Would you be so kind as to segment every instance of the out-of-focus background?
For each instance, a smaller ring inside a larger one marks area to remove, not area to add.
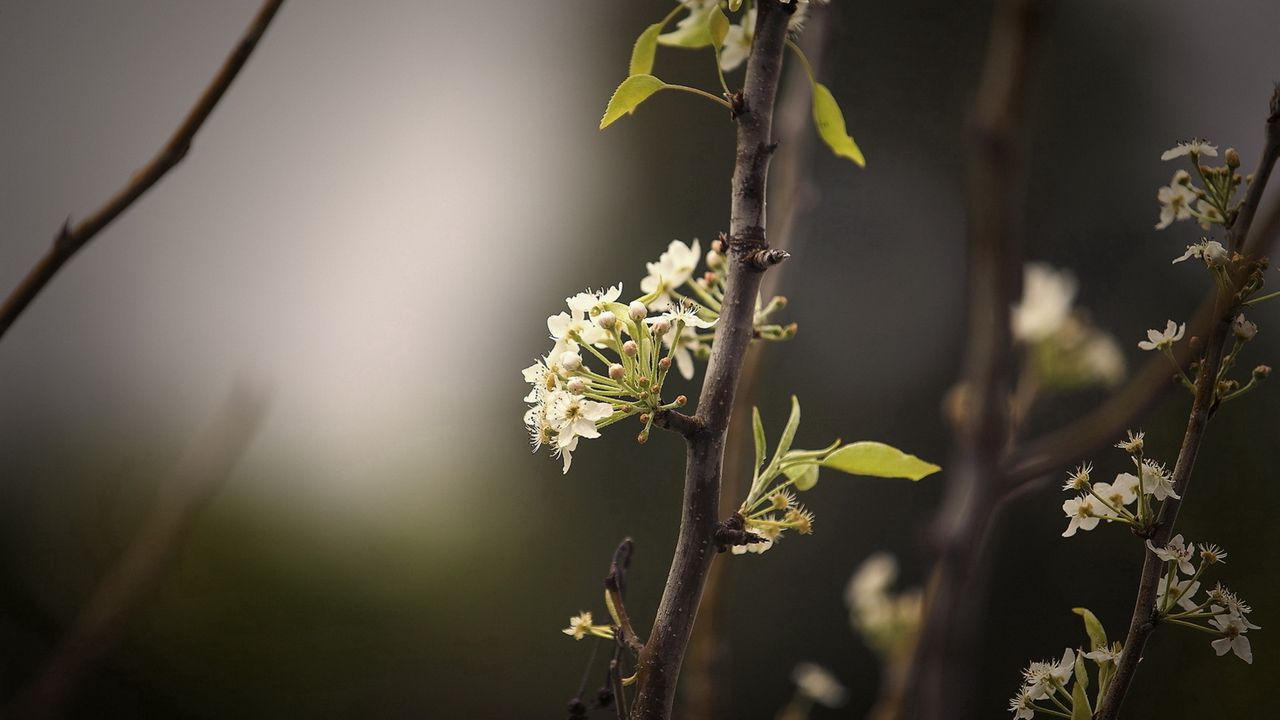
[[[669,10],[670,2],[424,2],[289,2],[181,165],[70,263],[0,343],[0,697],[18,692],[133,536],[167,475],[238,376],[270,389],[270,413],[239,468],[200,518],[175,567],[115,649],[76,692],[73,717],[562,717],[589,650],[559,633],[571,613],[600,606],[600,581],[618,539],[636,538],[630,613],[646,628],[665,577],[679,513],[681,442],[662,434],[642,448],[623,430],[583,445],[566,477],[553,459],[527,454],[519,370],[546,347],[544,319],[580,288],[620,282],[632,289],[670,239],[711,238],[726,226],[733,128],[722,112],[687,95],[660,95],[603,134],[595,126],[638,32]],[[800,336],[766,352],[756,398],[775,429],[793,392],[805,405],[800,444],[822,445],[831,437],[884,440],[939,462],[948,456],[939,400],[955,380],[963,332],[962,120],[979,66],[991,8],[986,3],[836,1],[822,69],[870,163],[865,171],[820,152],[811,159],[820,202],[800,224],[781,285]],[[1177,140],[1200,135],[1256,159],[1267,97],[1280,73],[1280,6],[1269,0],[1086,2],[1059,3],[1035,75],[1022,229],[1026,257],[1073,269],[1096,322],[1119,338],[1133,367],[1144,330],[1189,315],[1208,276],[1169,260],[1200,235],[1188,222],[1157,234],[1155,191],[1173,171],[1158,155]],[[34,2],[0,1],[0,289],[14,286],[63,222],[97,208],[170,134],[255,11],[256,2]],[[733,563],[730,609],[733,718],[770,718],[790,695],[790,670],[798,661],[819,661],[853,690],[850,706],[814,717],[861,717],[875,696],[877,662],[851,630],[841,594],[851,571],[874,550],[900,557],[908,586],[923,579],[924,531],[942,487],[938,476],[919,483],[829,478],[810,494],[818,531]],[[1114,527],[1066,540],[1056,481],[1012,505],[992,540],[993,586],[982,630],[982,717],[999,717],[1025,663],[1083,641],[1072,606],[1089,605],[1117,634],[1127,619],[1142,551]],[[1253,604],[1258,625],[1279,624],[1280,487],[1275,466],[1277,388],[1265,387],[1215,419],[1181,523],[1188,537],[1218,541],[1231,552],[1224,579]],[[1253,632],[1255,665],[1214,657],[1206,636],[1164,629],[1156,635],[1128,705],[1134,717],[1267,716],[1279,710],[1280,640]],[[1144,421],[1150,454],[1172,461],[1188,401],[1174,393]],[[709,54],[660,50],[657,71],[665,78],[715,86]],[[1280,304],[1254,313],[1262,329],[1242,365],[1280,358]],[[1097,390],[1043,404],[1032,426],[1051,429],[1102,399]],[[1123,469],[1119,451],[1101,449],[1091,457],[1103,472]]]

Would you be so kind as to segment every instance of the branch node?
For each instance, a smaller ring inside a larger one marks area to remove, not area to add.
[[[766,250],[754,250],[747,258],[747,263],[752,267],[758,270],[763,271],[786,260],[790,257],[789,253],[783,250],[777,248]]]

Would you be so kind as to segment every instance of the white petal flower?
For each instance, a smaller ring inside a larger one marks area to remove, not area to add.
[[[1135,502],[1137,498],[1138,478],[1130,473],[1121,473],[1116,476],[1115,481],[1111,483],[1099,482],[1093,486],[1094,493],[1100,497],[1117,510]]]
[[[1075,652],[1069,648],[1064,651],[1062,658],[1056,664],[1052,661],[1033,662],[1023,672],[1027,692],[1032,700],[1039,700],[1049,697],[1055,689],[1065,687],[1074,670]]]
[[[1208,141],[1196,138],[1188,141],[1184,141],[1180,142],[1173,148],[1164,152],[1161,156],[1161,161],[1167,161],[1180,157],[1190,155],[1194,156],[1201,155],[1215,157],[1218,155],[1216,146],[1210,145]]]
[[[792,677],[800,694],[819,704],[829,708],[839,708],[846,702],[848,693],[844,686],[832,675],[825,669],[813,663],[801,663],[794,668]]]
[[[1034,700],[1031,689],[1024,687],[1009,701],[1009,710],[1014,713],[1014,720],[1033,720],[1035,712]]]
[[[606,290],[593,291],[589,289],[572,297],[566,299],[566,303],[575,314],[590,317],[607,309],[608,305],[617,301],[621,294],[622,284],[612,286]]]
[[[887,591],[898,576],[898,564],[894,556],[885,552],[877,552],[868,557],[859,567],[848,583],[846,590],[846,602],[854,608],[878,604],[887,599]]]
[[[648,318],[644,321],[652,325],[662,320],[674,325],[679,322],[684,324],[688,328],[708,329],[714,326],[718,320],[705,320],[699,315],[697,306],[688,303],[680,302],[666,312],[654,317]]]
[[[606,336],[605,331],[588,320],[580,313],[575,311],[572,315],[562,312],[547,319],[547,326],[552,338],[557,340],[557,349],[562,344],[579,338],[582,343],[594,345],[604,340]],[[566,347],[559,352],[573,348]]]
[[[1211,204],[1204,200],[1198,200],[1196,206],[1196,210],[1200,227],[1204,230],[1209,230],[1213,224],[1225,224],[1225,220],[1221,212]]]
[[[1185,580],[1174,580],[1172,591],[1176,598],[1176,603],[1186,610],[1193,610],[1198,604],[1194,599],[1201,586],[1200,581]],[[1157,591],[1157,608],[1163,607],[1166,594],[1169,592],[1167,575],[1163,575],[1158,582]]]
[[[1143,462],[1141,473],[1141,480],[1142,492],[1149,495],[1153,495],[1157,500],[1162,501],[1169,497],[1180,499],[1179,495],[1174,490],[1171,480],[1171,475],[1160,464],[1148,460]]]
[[[1194,574],[1194,568],[1189,561],[1194,556],[1195,544],[1185,544],[1182,535],[1178,534],[1168,541],[1164,547],[1160,548],[1155,547],[1150,540],[1145,541],[1147,546],[1161,561],[1176,563],[1179,571],[1184,574],[1189,575]]]
[[[1077,290],[1077,284],[1073,275],[1065,271],[1059,271],[1044,263],[1028,263],[1024,268],[1023,297],[1012,311],[1012,331],[1015,339],[1025,342],[1038,342],[1052,335],[1064,326],[1068,319]]]
[[[1166,228],[1177,220],[1188,219],[1192,217],[1191,203],[1196,199],[1195,193],[1185,185],[1178,182],[1176,174],[1174,181],[1168,186],[1161,187],[1157,192],[1157,200],[1161,203],[1159,222],[1154,226],[1157,230]]]
[[[1253,659],[1249,640],[1245,635],[1248,629],[1240,617],[1233,615],[1219,615],[1210,619],[1210,624],[1224,634],[1222,638],[1212,641],[1211,645],[1219,657],[1230,651],[1250,665]]]
[[[1101,664],[1109,662],[1114,664],[1119,662],[1122,652],[1118,642],[1110,647],[1103,647],[1088,653],[1084,653],[1084,657],[1097,663]]]
[[[1163,349],[1169,347],[1183,337],[1185,330],[1185,323],[1180,325],[1169,319],[1166,329],[1162,332],[1152,329],[1147,332],[1148,340],[1139,342],[1138,347],[1143,350],[1150,350]]]
[[[689,246],[677,240],[672,241],[656,263],[652,262],[646,264],[648,274],[641,282],[641,291],[647,295],[657,292],[655,299],[648,304],[650,308],[658,310],[666,309],[672,302],[670,291],[677,289],[691,278],[701,256],[700,242],[695,239]]]
[[[1103,516],[1102,511],[1106,509],[1101,507],[1096,498],[1086,495],[1081,495],[1076,498],[1070,499],[1064,502],[1062,508],[1065,514],[1070,520],[1067,530],[1063,532],[1062,537],[1072,537],[1078,529],[1089,531],[1095,528]]]
[[[753,6],[748,12],[744,14],[740,22],[731,26],[725,38],[720,55],[720,66],[723,71],[728,72],[737,68],[748,58],[752,46],[753,36],[756,20],[756,12]]]

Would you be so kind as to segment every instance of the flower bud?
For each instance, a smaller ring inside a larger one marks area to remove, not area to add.
[[[717,275],[713,272],[706,272],[702,279],[704,286],[708,286],[712,284],[716,281]]]
[[[688,402],[687,396],[682,394],[677,396],[674,401],[677,406],[680,407],[684,406]]]
[[[1245,319],[1244,315],[1240,314],[1232,321],[1232,331],[1236,338],[1243,342],[1247,342],[1251,340],[1256,336],[1258,329],[1256,324]]]
[[[670,329],[670,322],[665,319],[660,319],[653,323],[652,328],[653,331],[656,335],[661,336],[665,335]]]
[[[566,351],[560,355],[560,365],[567,371],[572,372],[578,370],[582,365],[582,358],[577,352],[571,351]]]
[[[1203,260],[1209,267],[1218,266],[1226,264],[1230,257],[1228,251],[1219,243],[1215,241],[1210,241],[1205,243],[1203,253]]]
[[[628,340],[622,346],[623,353],[631,357],[637,356],[638,351],[638,346],[634,341]]]
[[[598,326],[606,330],[613,330],[617,321],[616,316],[613,312],[605,311],[596,317],[596,322]]]
[[[664,370],[670,369],[671,364],[671,359],[668,357],[663,357],[659,362],[659,367]]]
[[[713,249],[708,252],[705,257],[705,261],[708,268],[717,269],[723,265],[724,261],[724,256],[714,248],[715,242],[713,242]]]
[[[1184,170],[1180,169],[1175,172],[1173,179],[1173,184],[1188,185],[1191,180],[1189,173]]]
[[[1259,365],[1254,368],[1252,372],[1252,377],[1257,380],[1262,380],[1267,378],[1271,373],[1271,367],[1267,365]]]
[[[648,309],[643,303],[638,300],[630,302],[629,307],[629,312],[631,319],[638,321],[644,319],[648,314]]]
[[[614,363],[609,366],[608,371],[608,376],[614,380],[621,380],[625,375],[625,368],[620,364]]]
[[[722,239],[716,239],[710,243],[711,251],[718,253],[723,253],[725,244]]]
[[[1239,154],[1235,148],[1228,148],[1224,154],[1227,167],[1233,169],[1233,170],[1241,166],[1241,159]]]
[[[588,385],[587,381],[580,377],[572,377],[566,384],[567,389],[570,393],[577,394],[582,394],[587,389]]]

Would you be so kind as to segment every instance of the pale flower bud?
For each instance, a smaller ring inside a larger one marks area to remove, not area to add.
[[[1268,378],[1271,373],[1272,369],[1270,366],[1264,365],[1259,365],[1254,368],[1252,372],[1253,378],[1260,380]]]
[[[1256,336],[1258,329],[1256,324],[1250,321],[1246,320],[1243,314],[1236,316],[1232,323],[1232,330],[1236,338],[1245,342],[1252,340]]]
[[[1241,159],[1237,150],[1233,148],[1228,148],[1225,152],[1225,159],[1227,167],[1234,169],[1239,168],[1241,164]]]
[[[653,323],[652,328],[654,333],[659,336],[664,336],[669,331],[671,326],[669,321],[665,319],[660,319]]]
[[[636,300],[631,302],[629,305],[629,312],[631,319],[638,321],[644,319],[648,314],[648,308],[640,301]]]
[[[724,256],[720,253],[713,249],[708,252],[705,257],[705,261],[708,268],[717,269],[723,265],[724,260]]]
[[[609,366],[608,371],[608,376],[614,380],[621,380],[625,374],[625,368],[620,364],[614,363]]]
[[[582,394],[587,389],[588,385],[587,381],[580,377],[572,377],[566,384],[567,389],[570,393],[577,394]]]
[[[1175,172],[1173,179],[1173,184],[1186,185],[1190,183],[1191,177],[1187,171],[1180,169]]]
[[[632,357],[636,356],[638,352],[638,345],[633,341],[629,340],[622,345],[622,353]]]
[[[573,351],[565,351],[560,357],[560,365],[567,371],[572,372],[578,370],[582,365],[582,359],[580,355]]]
[[[1229,258],[1229,254],[1225,248],[1219,243],[1214,241],[1206,242],[1203,254],[1203,258],[1207,266],[1217,266],[1225,264]]]
[[[612,330],[616,325],[617,320],[615,314],[609,311],[604,311],[595,319],[598,326],[606,330]]]

